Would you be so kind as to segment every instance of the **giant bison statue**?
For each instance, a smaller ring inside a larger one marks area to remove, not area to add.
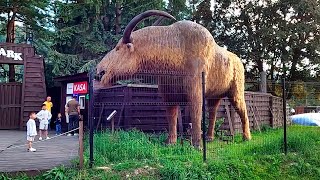
[[[111,78],[125,74],[134,74],[142,70],[172,71],[187,72],[195,76],[186,76],[185,82],[190,82],[185,89],[187,96],[187,101],[192,102],[190,113],[192,125],[192,142],[194,146],[199,147],[201,138],[201,109],[202,99],[201,72],[205,72],[205,97],[209,100],[208,104],[211,106],[209,114],[209,126],[206,139],[211,140],[214,138],[213,134],[216,117],[216,113],[220,99],[227,96],[241,118],[243,130],[243,137],[246,141],[251,139],[249,123],[244,96],[244,67],[238,56],[217,45],[213,37],[207,29],[200,25],[194,22],[185,20],[176,22],[168,26],[150,26],[134,31],[133,30],[140,21],[151,16],[159,16],[169,18],[175,20],[175,18],[166,12],[155,10],[149,10],[138,15],[132,19],[125,29],[122,39],[117,43],[116,47],[109,52],[105,56],[97,66],[97,74],[102,76],[100,82],[104,87],[111,86]],[[178,103],[168,107],[167,111],[169,114],[169,135],[166,142],[170,144],[176,143],[177,139],[177,125]],[[171,98],[171,96],[164,99],[169,102],[174,102]]]

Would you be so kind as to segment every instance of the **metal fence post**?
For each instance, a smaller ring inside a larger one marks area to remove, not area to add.
[[[83,118],[81,118],[81,120],[79,122],[79,168],[82,169],[83,169],[84,158],[83,155],[84,150],[83,145]]]
[[[94,122],[93,115],[93,109],[94,111],[93,104],[94,99],[93,96],[93,78],[94,80],[93,67],[90,71],[89,76],[89,109],[88,118],[89,122],[88,123],[90,128],[89,135],[89,156],[90,161],[89,163],[89,167],[92,168],[94,160],[93,155],[93,138],[94,134],[93,127],[93,120]]]
[[[283,78],[282,87],[283,92],[282,90],[283,106],[283,120],[284,136],[284,152],[286,156],[287,152],[287,126],[286,111],[286,91],[285,78]]]
[[[206,111],[205,94],[205,72],[202,72],[202,131],[203,147],[203,161],[206,162],[206,128],[205,117]]]

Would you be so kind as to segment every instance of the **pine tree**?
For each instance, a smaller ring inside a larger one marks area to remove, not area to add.
[[[0,1],[0,14],[5,15],[0,17],[0,22],[4,22],[6,31],[5,30],[6,42],[16,43],[16,27],[15,22],[22,22],[25,27],[32,29],[37,29],[38,32],[40,32],[46,22],[47,16],[46,11],[45,11],[49,4],[49,0],[29,0],[27,1],[23,0],[8,0],[4,1]],[[9,65],[9,82],[15,82],[15,65]],[[2,23],[2,27],[4,27],[3,25]],[[21,37],[19,40],[21,41]]]
[[[124,1],[109,1],[98,0],[94,1],[74,1],[70,2],[64,1],[59,1],[55,2],[55,16],[56,20],[54,23],[56,28],[53,38],[53,43],[48,55],[49,61],[52,65],[54,75],[63,75],[86,71],[102,59],[105,54],[112,49],[121,37],[126,24],[136,15],[141,12],[150,9],[161,9],[164,7],[164,3],[158,0],[154,1],[140,0],[142,1]],[[152,24],[152,20],[146,20],[139,24],[139,28]]]

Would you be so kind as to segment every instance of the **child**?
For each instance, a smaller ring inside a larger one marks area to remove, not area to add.
[[[40,140],[44,139],[41,137],[45,136],[47,140],[48,139],[51,139],[48,136],[48,124],[49,124],[48,120],[51,119],[52,115],[51,114],[47,109],[46,111],[46,106],[44,103],[42,106],[42,110],[36,114],[38,119],[39,119],[40,123],[39,127],[40,131],[40,135],[39,140]]]
[[[62,117],[61,113],[58,113],[58,114],[57,118],[55,122],[56,126],[56,135],[62,134],[61,133],[61,123]]]
[[[27,123],[27,135],[28,151],[30,152],[34,152],[37,150],[34,148],[32,148],[32,142],[34,141],[35,137],[37,134],[35,120],[36,116],[35,112],[31,112],[30,114],[29,112],[29,119]]]

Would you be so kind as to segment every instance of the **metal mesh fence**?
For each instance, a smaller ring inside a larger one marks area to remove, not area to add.
[[[92,146],[93,158],[96,164],[112,163],[136,160],[140,161],[157,160],[162,161],[176,159],[187,161],[191,159],[203,160],[206,154],[207,161],[221,159],[241,159],[248,156],[255,158],[271,155],[286,153],[296,153],[307,154],[312,152],[306,149],[309,142],[316,148],[316,142],[312,143],[312,138],[320,135],[318,129],[314,127],[308,127],[292,123],[293,108],[296,113],[301,111],[301,102],[312,102],[308,99],[301,99],[297,100],[299,83],[287,82],[284,90],[282,82],[267,82],[267,93],[246,91],[244,95],[246,104],[246,109],[252,138],[249,142],[243,140],[244,120],[240,118],[239,110],[227,97],[221,98],[207,97],[210,93],[203,91],[201,73],[197,74],[170,72],[143,71],[132,75],[126,75],[114,77],[107,86],[101,83],[99,77],[92,81],[93,85],[91,114],[93,141]],[[245,86],[246,90],[253,90],[260,87],[259,82],[248,82]],[[288,100],[283,106],[283,89]],[[284,114],[288,123],[284,129]],[[202,97],[206,97],[204,109]],[[303,111],[307,111],[312,107],[305,107]],[[312,97],[309,93],[305,98]],[[205,118],[201,116],[204,111]],[[315,98],[311,101],[316,103]],[[318,94],[314,89],[313,93]],[[311,84],[306,88],[311,88]],[[197,92],[193,91],[198,88]]]
[[[110,161],[118,159],[112,153],[124,153],[120,156],[125,159],[130,157],[134,159],[147,159],[153,157],[170,155],[176,157],[180,156],[185,158],[196,157],[201,159],[202,154],[192,148],[192,138],[197,138],[197,145],[200,145],[201,137],[201,110],[202,104],[201,73],[197,75],[180,72],[165,72],[146,71],[130,75],[125,75],[116,77],[112,79],[109,87],[104,87],[96,81],[94,87],[93,95],[94,99],[92,116],[93,120],[93,126],[96,133],[94,139],[94,148],[96,152],[104,152]],[[197,114],[192,116],[197,116],[197,131],[192,127],[191,116],[191,109],[198,108]],[[121,152],[117,152],[106,150],[109,148],[114,149],[115,144],[121,145]],[[197,89],[197,92],[193,92],[192,89]],[[98,138],[105,138],[103,141]],[[116,141],[116,143],[111,142]]]

